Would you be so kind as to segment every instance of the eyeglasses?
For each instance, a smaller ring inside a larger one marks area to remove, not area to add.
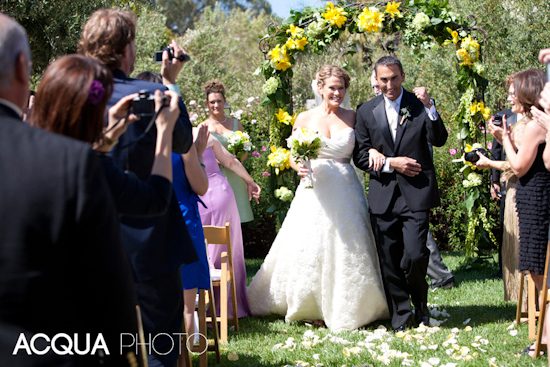
[[[508,96],[513,98],[517,96],[516,95],[515,92],[510,92],[509,91]]]

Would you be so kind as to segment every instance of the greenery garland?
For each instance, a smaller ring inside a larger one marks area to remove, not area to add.
[[[457,83],[462,94],[459,107],[451,118],[459,125],[458,137],[462,142],[463,150],[468,151],[481,146],[478,142],[485,137],[482,131],[491,112],[483,103],[483,93],[487,83],[484,77],[486,68],[481,59],[481,48],[485,40],[485,32],[465,22],[474,16],[464,18],[450,9],[447,0],[380,1],[382,2],[367,1],[359,4],[330,3],[318,8],[307,7],[300,11],[291,10],[291,16],[278,26],[271,24],[268,29],[269,33],[259,42],[267,58],[255,72],[263,75],[266,81],[262,89],[266,95],[262,104],[270,109],[270,141],[272,153],[267,162],[274,172],[271,192],[286,181],[278,175],[288,168],[288,151],[281,146],[290,133],[296,116],[292,110],[291,87],[296,54],[307,52],[321,53],[344,33],[376,33],[393,34],[400,31],[404,43],[413,49],[421,58],[423,50],[449,46],[456,46],[456,59],[448,62],[457,63]],[[477,255],[478,248],[496,241],[491,231],[492,227],[485,216],[487,204],[490,199],[487,190],[483,190],[482,172],[462,159],[463,167],[465,195],[464,206],[467,212],[469,223],[464,250],[467,256],[471,258]],[[280,200],[272,195],[273,204],[269,211],[285,210]],[[349,54],[355,51],[350,47]]]

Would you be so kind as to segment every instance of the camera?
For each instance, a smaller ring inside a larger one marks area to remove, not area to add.
[[[504,114],[498,113],[494,115],[493,124],[496,126],[502,126]]]
[[[154,93],[148,90],[140,90],[139,95],[132,100],[132,113],[140,117],[152,117],[155,112],[155,108]],[[163,102],[163,106],[168,106],[170,102],[170,97],[163,94],[162,98]]]
[[[489,158],[488,152],[483,148],[478,148],[466,153],[465,153],[464,157],[465,161],[471,162],[472,163],[476,163],[479,159],[477,152],[479,152],[485,156],[485,157]]]
[[[162,62],[162,55],[165,50],[168,51],[168,57],[170,61],[174,58],[178,59],[180,61],[185,62],[190,60],[190,57],[186,54],[181,55],[177,57],[174,56],[174,52],[173,48],[168,46],[163,49],[163,50],[159,51],[155,51],[154,56],[154,61],[158,63]]]

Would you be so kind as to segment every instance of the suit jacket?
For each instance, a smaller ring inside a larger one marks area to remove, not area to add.
[[[182,266],[198,260],[192,241],[178,205],[176,195],[171,188],[172,192],[168,208],[164,214],[148,218],[141,218],[126,216],[120,216],[122,239],[133,267],[135,279],[139,282],[149,281],[171,272]],[[129,126],[127,131],[119,138],[119,143],[112,149],[111,154],[116,164],[123,169],[135,173],[140,180],[148,181],[154,160],[157,130],[155,126],[137,143],[125,148],[126,144],[135,140],[145,131],[149,121],[143,118]],[[115,70],[113,74],[115,79],[115,85],[113,94],[109,102],[109,108],[123,97],[146,89],[153,92],[157,89],[165,91],[166,87],[160,84],[129,78],[121,70]],[[180,99],[180,116],[174,128],[173,137],[173,152],[179,154],[186,153],[192,144],[192,129],[185,106]]]
[[[506,160],[506,156],[505,151],[500,143],[494,138],[491,153],[493,160],[502,161]],[[502,114],[506,115],[508,125],[513,126],[517,121],[517,114],[513,113],[510,108],[509,109],[498,112]],[[501,171],[496,169],[491,169],[492,175],[492,181],[500,184],[500,179]],[[505,185],[501,185],[501,192],[505,190]]]
[[[398,185],[410,210],[414,212],[427,210],[440,204],[434,166],[428,145],[428,142],[437,147],[442,146],[446,141],[448,134],[440,117],[435,121],[430,120],[423,104],[413,93],[403,90],[403,94],[400,109],[407,107],[411,115],[404,123],[400,124],[402,117],[399,111],[399,115],[395,143],[392,139],[385,111],[384,97],[381,95],[359,106],[357,110],[355,127],[356,139],[353,155],[355,165],[370,174],[369,189],[369,204],[373,214],[383,214],[388,210],[396,184]],[[421,164],[422,171],[416,177],[408,177],[397,172],[385,173],[368,168],[369,151],[371,147],[388,157],[406,156],[414,159]]]
[[[102,333],[108,344],[110,354],[105,362],[110,366],[128,365],[125,357],[120,355],[119,333],[136,333],[137,327],[134,307],[136,303],[130,264],[122,246],[116,213],[96,155],[87,144],[25,125],[13,110],[0,104],[0,214],[0,366],[99,366],[98,356],[80,357],[76,355],[58,356],[51,351],[45,355],[28,355],[23,349],[12,355],[20,333],[24,333],[28,342],[35,333],[44,333],[52,337],[58,333],[79,334],[79,349],[84,349],[85,333],[91,333],[91,344],[95,342],[98,333]]]

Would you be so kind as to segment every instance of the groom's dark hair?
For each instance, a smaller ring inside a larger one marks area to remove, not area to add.
[[[396,57],[390,56],[385,56],[381,58],[375,63],[374,68],[375,76],[377,73],[377,69],[380,65],[388,67],[392,65],[397,65],[399,68],[402,74],[404,73],[403,68],[401,63]]]

